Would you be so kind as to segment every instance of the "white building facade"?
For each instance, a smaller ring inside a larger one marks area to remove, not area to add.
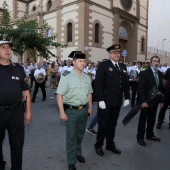
[[[71,51],[79,50],[85,53],[88,60],[95,62],[109,57],[108,56],[106,49],[113,44],[117,43],[121,44],[123,50],[127,50],[126,61],[145,61],[147,57],[147,45],[148,9],[148,0],[5,0],[9,6],[9,10],[14,21],[18,18],[22,17],[28,8],[29,14],[29,18],[33,19],[37,18],[40,24],[45,20],[48,24],[49,28],[47,31],[48,36],[52,35],[57,34],[57,39],[56,41],[62,44],[68,44],[67,48],[56,48],[49,47],[50,51],[54,53],[58,57],[62,60],[65,60]],[[0,1],[0,7],[2,7],[3,1]],[[56,58],[52,58],[49,60],[56,60]],[[121,58],[122,62],[124,60],[122,56]]]

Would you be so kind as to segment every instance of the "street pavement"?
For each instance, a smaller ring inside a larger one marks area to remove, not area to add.
[[[130,123],[125,126],[122,124],[122,120],[130,109],[130,105],[126,107],[121,109],[116,131],[115,142],[116,146],[122,151],[122,155],[117,155],[110,152],[105,149],[105,145],[103,146],[103,150],[105,154],[102,158],[95,153],[94,146],[96,137],[86,132],[84,138],[82,145],[83,155],[87,161],[85,163],[81,163],[77,162],[76,165],[77,170],[170,170],[170,163],[169,159],[170,155],[170,129],[168,129],[168,118],[167,120],[169,109],[167,112],[166,122],[163,125],[162,130],[155,129],[155,135],[161,138],[162,142],[157,142],[146,140],[147,147],[143,147],[138,144],[136,140],[136,133],[139,114],[134,117],[130,122]],[[65,135],[65,126],[64,122],[61,122],[59,118],[59,113],[54,92],[55,91],[49,88],[49,82],[48,81],[47,96],[47,101],[41,101],[42,97],[41,91],[39,89],[35,103],[32,104],[33,119],[31,124],[25,128],[25,142],[23,152],[23,170],[67,170],[68,168],[66,158]],[[6,132],[6,137],[3,144],[4,152],[4,157],[7,162],[6,170],[10,170],[10,153],[8,141],[8,136]],[[96,113],[97,105],[96,101],[93,104],[93,113]],[[88,123],[89,123],[91,118],[88,118]],[[95,130],[97,130],[97,126],[96,124]]]

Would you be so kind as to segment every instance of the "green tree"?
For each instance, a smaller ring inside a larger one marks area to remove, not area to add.
[[[28,16],[27,13],[20,19],[12,26],[9,11],[8,11],[6,2],[4,2],[3,5],[3,10],[2,15],[0,19],[0,36],[5,38],[11,41],[13,45],[13,50],[15,54],[15,55],[19,55],[22,56],[25,51],[28,50],[34,58],[40,56],[44,58],[48,59],[51,57],[57,57],[48,49],[49,45],[51,47],[59,48],[57,47],[63,47],[61,48],[68,46],[65,44],[61,44],[57,42],[56,43],[57,35],[51,36],[52,37],[47,37],[47,33],[48,25],[44,20],[43,23],[40,27],[38,20],[28,20]]]

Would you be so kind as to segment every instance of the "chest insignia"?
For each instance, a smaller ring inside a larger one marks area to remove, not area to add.
[[[112,71],[114,70],[110,67],[109,70]]]
[[[12,76],[12,79],[17,80],[19,80],[19,77]]]

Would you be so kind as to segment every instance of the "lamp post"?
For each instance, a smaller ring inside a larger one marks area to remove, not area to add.
[[[162,42],[162,56],[163,54],[163,42],[167,39],[163,39]]]
[[[163,42],[168,39],[163,39],[162,42],[162,51],[163,49]]]

